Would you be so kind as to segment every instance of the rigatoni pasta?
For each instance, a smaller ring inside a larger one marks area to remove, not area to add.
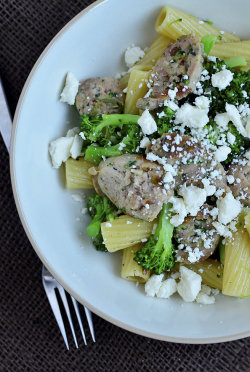
[[[154,222],[149,222],[141,220],[125,215],[116,219],[111,222],[103,222],[101,225],[101,229],[103,238],[105,245],[109,252],[113,252],[132,246],[141,242],[148,239],[152,232]]]
[[[192,15],[189,15],[181,11],[168,6],[164,6],[161,11],[156,21],[155,28],[157,32],[163,35],[175,40],[179,37],[183,35],[187,35],[193,32],[200,38],[208,34],[213,34],[219,36],[221,40],[225,42],[234,41],[238,41],[239,37],[233,34],[224,31],[221,33],[219,29],[208,23],[200,20]]]
[[[141,243],[128,248],[125,248],[123,251],[122,265],[121,272],[121,277],[126,280],[131,281],[135,281],[140,283],[144,283],[149,279],[150,275],[150,271],[148,271],[144,269],[140,266],[137,263],[134,259],[134,253],[140,249],[141,249],[142,245],[142,243]]]
[[[127,92],[126,96],[124,112],[127,113],[134,114],[138,114],[139,110],[136,106],[136,103],[138,99],[144,97],[147,92],[149,88],[147,87],[148,79],[150,75],[150,72],[146,69],[145,71],[143,67],[140,70],[138,65],[137,67],[132,69],[128,82]]]
[[[222,290],[223,270],[223,266],[219,261],[211,259],[207,259],[207,260],[199,262],[189,265],[184,265],[186,266],[194,271],[202,277],[202,282],[207,285],[213,288],[218,288],[216,289]]]
[[[170,38],[163,35],[158,35],[150,46],[146,52],[144,57],[139,61],[139,63],[134,66],[134,68],[138,68],[140,70],[151,70],[152,68],[155,64],[157,60],[162,54],[166,48],[172,41]]]
[[[70,158],[66,161],[65,165],[65,169],[66,185],[67,189],[71,190],[76,189],[93,189],[93,185],[92,178],[88,171],[93,165],[92,163],[88,162],[82,158],[81,158],[77,160]]]
[[[210,55],[217,57],[222,58],[222,59],[236,56],[244,56],[248,64],[249,62],[250,64],[250,45],[248,41],[244,42],[245,41],[239,41],[237,42],[230,42],[226,43],[214,44],[214,45],[210,52]]]
[[[250,282],[249,278],[250,272],[250,237],[248,231],[242,227],[239,227],[237,231],[233,233],[232,239],[227,239],[225,246],[225,259],[223,277],[223,282],[222,293],[226,295],[240,297],[246,297],[250,296]]]

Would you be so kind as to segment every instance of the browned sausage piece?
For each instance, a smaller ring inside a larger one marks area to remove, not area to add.
[[[208,211],[214,208],[205,204],[201,209],[196,216],[187,216],[182,224],[175,229],[174,236],[179,248],[176,253],[178,262],[183,262],[188,263],[193,262],[197,262],[205,260],[213,253],[219,243],[220,239],[220,235],[216,231],[212,224],[213,220]]]
[[[104,77],[102,78],[92,78],[81,82],[77,94],[75,103],[80,115],[84,114],[84,113],[93,115],[102,114],[115,114],[123,112],[124,102],[125,98],[120,86],[118,80],[113,77]]]
[[[94,185],[98,186],[97,192],[101,190],[115,205],[126,213],[134,217],[149,221],[154,220],[162,208],[163,204],[167,202],[169,198],[173,195],[173,188],[169,187],[167,191],[163,186],[164,171],[162,166],[156,163],[148,161],[141,156],[125,154],[117,157],[112,157],[107,159],[99,164],[98,174],[94,178]]]
[[[140,109],[146,109],[153,110],[162,105],[163,105],[165,99],[170,98],[169,89],[174,90],[176,87],[176,99],[181,99],[196,89],[196,84],[200,79],[202,70],[203,56],[203,44],[198,41],[193,34],[181,37],[176,43],[168,45],[162,56],[158,60],[152,71],[150,79],[151,83],[150,96],[148,97],[142,98],[137,101],[137,107]]]
[[[229,167],[227,174],[233,176],[234,178],[233,183],[229,185],[230,188],[235,198],[239,198],[240,201],[246,205],[250,205],[250,171],[249,160],[247,159],[243,156],[242,156],[237,159],[234,160]]]

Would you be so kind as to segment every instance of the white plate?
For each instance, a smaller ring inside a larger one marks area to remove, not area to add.
[[[81,206],[72,200],[71,193],[64,188],[62,173],[52,169],[48,153],[48,142],[64,134],[66,129],[75,126],[79,118],[68,105],[60,103],[58,99],[66,72],[71,71],[80,79],[98,76],[112,75],[126,68],[122,64],[122,55],[127,46],[134,43],[143,47],[148,46],[155,36],[154,23],[161,6],[167,3],[202,18],[213,20],[223,30],[234,31],[242,37],[250,38],[249,22],[250,2],[243,0],[177,1],[155,0],[107,0],[97,2],[82,12],[64,27],[45,50],[34,67],[24,87],[15,116],[11,152],[11,174],[14,193],[19,214],[26,232],[34,248],[41,259],[61,284],[82,303],[86,304],[92,311],[116,325],[146,336],[168,341],[188,343],[208,343],[226,341],[250,336],[250,319],[249,312],[250,300],[243,300],[219,296],[215,305],[207,306],[184,303],[177,297],[167,300],[149,298],[144,295],[143,289],[120,278],[121,254],[117,253],[111,255],[98,252],[94,249],[84,229],[89,219],[86,215],[79,221]]]

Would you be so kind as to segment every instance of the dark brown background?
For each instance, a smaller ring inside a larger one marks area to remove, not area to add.
[[[8,155],[1,138],[0,141],[1,166],[0,179],[0,336],[0,371],[73,371],[77,370],[88,371],[212,371],[250,371],[250,338],[224,344],[210,345],[192,345],[174,344],[148,339],[128,332],[114,326],[94,315],[94,322],[97,342],[93,345],[87,333],[89,343],[86,348],[81,340],[80,348],[76,350],[70,337],[70,351],[66,350],[43,289],[41,281],[41,263],[32,248],[23,230],[18,217],[13,199],[9,175]],[[67,0],[0,0],[0,70],[10,108],[13,115],[24,83],[32,67],[45,47],[55,34],[75,15],[93,1]],[[78,340],[81,337],[77,330]]]

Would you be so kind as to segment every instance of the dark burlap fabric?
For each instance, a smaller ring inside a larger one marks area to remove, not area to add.
[[[162,342],[141,337],[118,328],[94,315],[94,322],[97,342],[93,345],[87,333],[89,343],[86,348],[81,340],[80,348],[76,350],[70,337],[70,351],[66,350],[43,289],[41,281],[41,263],[32,248],[19,221],[12,195],[9,173],[8,154],[0,138],[1,166],[0,186],[1,190],[0,205],[0,306],[0,371],[73,371],[77,370],[88,371],[214,371],[250,371],[250,338],[224,344],[210,345],[185,345]],[[49,41],[70,19],[91,2],[78,0],[0,0],[0,70],[10,107],[13,114],[24,83],[33,65]],[[80,341],[80,334],[77,330],[77,336]]]

